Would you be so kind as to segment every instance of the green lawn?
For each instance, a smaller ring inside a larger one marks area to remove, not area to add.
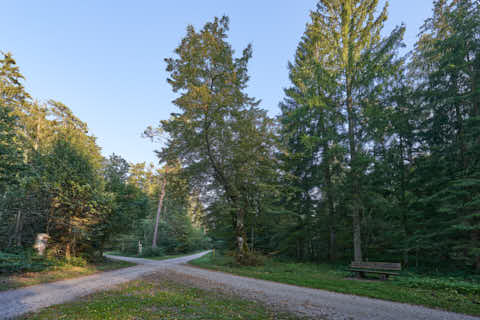
[[[294,317],[269,310],[261,304],[240,299],[223,294],[191,288],[168,281],[162,280],[154,276],[150,276],[141,280],[129,282],[109,291],[97,293],[81,299],[75,302],[49,307],[35,314],[28,315],[22,319],[160,319],[164,320],[197,319],[207,319],[211,320],[224,319],[256,319],[260,320],[269,319],[283,320],[290,319],[299,319]]]
[[[264,266],[254,267],[243,267],[235,264],[232,257],[217,255],[213,257],[211,253],[189,263],[195,266],[226,272],[244,276],[308,287],[393,301],[414,304],[456,312],[480,316],[480,284],[476,282],[469,282],[451,278],[447,279],[423,277],[412,274],[385,281],[373,280],[358,280],[349,278],[349,273],[345,271],[341,267],[324,264],[294,263],[280,262],[273,260],[268,260]]]
[[[55,265],[49,267],[44,270],[36,272],[27,272],[15,274],[0,276],[0,291],[12,289],[39,284],[51,282],[89,275],[100,272],[113,270],[127,267],[135,265],[134,263],[107,259],[103,262],[95,264],[88,264],[84,266],[75,266],[67,264]]]

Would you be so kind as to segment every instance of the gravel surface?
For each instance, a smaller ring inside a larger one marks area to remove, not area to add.
[[[51,305],[61,303],[128,281],[141,277],[165,277],[175,281],[209,290],[217,290],[227,293],[232,293],[248,299],[255,299],[280,310],[288,311],[304,317],[315,319],[329,319],[408,320],[426,319],[439,320],[472,320],[480,318],[430,309],[422,307],[355,296],[348,295],[249,278],[187,266],[183,264],[206,253],[206,252],[190,256],[161,261],[133,258],[109,256],[110,258],[134,262],[141,265],[80,278],[7,291],[0,293],[0,317],[5,318],[13,317]]]
[[[170,278],[175,281],[206,289],[218,290],[235,294],[248,299],[255,299],[282,311],[288,311],[304,317],[315,319],[348,320],[352,319],[371,320],[417,320],[424,319],[441,320],[480,319],[476,317],[436,310],[418,306],[356,296],[336,293],[322,290],[307,288],[227,274],[179,264],[174,270],[168,270],[150,275]]]

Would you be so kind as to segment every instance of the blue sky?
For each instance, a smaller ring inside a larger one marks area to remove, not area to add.
[[[230,41],[238,53],[249,43],[253,43],[253,57],[249,66],[251,79],[248,91],[250,95],[262,100],[262,106],[273,116],[279,113],[278,104],[283,99],[283,89],[289,85],[288,80],[287,62],[292,59],[298,42],[309,19],[309,11],[315,7],[316,0],[245,0],[241,1],[219,0],[135,1],[109,0],[55,1],[20,0],[3,2],[0,12],[0,50],[12,52],[26,79],[25,84],[32,96],[42,101],[53,99],[68,105],[79,118],[88,123],[91,133],[97,136],[104,156],[115,152],[131,162],[157,162],[153,150],[160,147],[140,137],[146,126],[158,124],[159,120],[168,118],[175,108],[171,103],[175,96],[166,82],[164,58],[170,57],[184,35],[186,26],[192,24],[199,29],[215,16],[230,15]],[[407,27],[405,41],[408,51],[412,48],[421,25],[431,14],[432,0],[390,0],[389,18],[384,31],[389,32],[403,21]]]

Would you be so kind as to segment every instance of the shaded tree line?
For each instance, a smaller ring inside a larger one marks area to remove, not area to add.
[[[130,164],[115,153],[106,160],[101,154],[95,137],[89,133],[88,125],[76,117],[70,109],[59,101],[50,100],[45,103],[34,100],[23,87],[23,76],[10,53],[1,53],[0,60],[0,251],[18,252],[32,248],[39,234],[46,234],[48,238],[48,256],[68,259],[79,257],[91,260],[100,259],[106,247],[111,248],[117,245],[124,234],[137,234],[137,228],[153,229],[153,224],[145,222],[152,216],[156,194],[156,185],[145,178],[144,166]],[[187,229],[191,234],[195,233],[187,213],[188,208],[186,201],[176,204],[186,214],[176,217],[181,221],[175,224]],[[170,251],[185,245],[185,238],[179,236]],[[143,234],[134,241],[144,240]],[[151,181],[159,176],[152,174]],[[205,238],[201,232],[197,238]]]

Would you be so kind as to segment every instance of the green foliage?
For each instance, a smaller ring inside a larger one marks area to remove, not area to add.
[[[88,263],[88,262],[85,258],[79,257],[71,257],[71,258],[67,260],[68,264],[72,266],[79,267],[86,267]]]
[[[201,216],[202,207],[190,197],[190,188],[179,166],[171,166],[166,177],[166,186],[163,209],[160,213],[157,234],[157,249],[151,247],[153,236],[158,202],[161,192],[161,186],[165,172],[164,168],[156,170],[151,166],[142,164],[131,165],[129,174],[125,181],[118,183],[108,183],[106,188],[116,194],[116,205],[114,211],[116,229],[119,233],[109,239],[107,244],[110,248],[127,255],[138,255],[138,241],[142,243],[142,256],[152,257],[191,252],[210,247],[210,241],[199,227],[192,224],[192,219],[189,213],[195,211]],[[118,163],[125,163],[112,156],[106,166],[111,176],[113,172],[120,172],[120,166],[114,164],[114,160]],[[122,181],[116,173],[117,179],[108,178],[107,181]]]
[[[40,271],[45,269],[53,264],[53,262],[48,260],[41,257],[36,256],[31,250],[15,250],[16,252],[0,252],[0,274],[6,274],[22,272],[31,272]]]
[[[69,108],[60,102],[51,100],[44,104],[32,101],[22,84],[23,77],[10,54],[2,54],[0,61],[0,196],[3,200],[0,204],[0,248],[24,247],[31,248],[38,233],[48,233],[50,237],[48,254],[51,256],[73,258],[83,256],[90,260],[101,260],[104,244],[113,232],[118,230],[137,216],[145,217],[144,199],[135,188],[124,186],[113,180],[115,174],[125,181],[125,164],[118,159],[114,158],[118,172],[106,169],[105,180],[102,174],[102,157],[95,137],[89,135],[87,124],[78,119]],[[135,199],[130,203],[126,203],[133,195]],[[130,215],[126,214],[127,209],[131,211]],[[117,198],[115,192],[121,195]]]
[[[192,25],[187,27],[187,34],[175,50],[175,57],[166,59],[169,75],[168,82],[179,96],[172,102],[180,109],[180,113],[172,113],[170,120],[161,120],[161,131],[168,135],[168,140],[164,148],[158,152],[161,160],[167,163],[179,161],[184,171],[188,174],[191,186],[202,193],[210,193],[213,202],[218,200],[229,205],[230,218],[234,221],[234,232],[239,258],[243,257],[249,250],[246,237],[245,221],[255,208],[255,196],[264,197],[269,180],[261,178],[275,174],[272,158],[275,142],[273,132],[273,121],[267,116],[266,111],[258,107],[260,102],[244,93],[249,79],[247,66],[253,52],[250,45],[246,47],[238,58],[234,57],[234,51],[227,41],[229,26],[229,18],[224,16],[205,24],[203,28],[197,32]]]
[[[380,7],[378,0],[319,0],[289,66],[290,87],[286,89],[278,122],[270,118],[257,100],[245,93],[249,80],[248,63],[253,54],[250,44],[237,57],[228,40],[229,17],[216,18],[197,30],[191,25],[171,58],[166,59],[169,84],[178,96],[173,102],[180,110],[155,128],[148,128],[145,133],[150,139],[165,133],[166,142],[158,153],[163,168],[144,163],[132,164],[114,154],[105,160],[87,126],[63,103],[51,100],[44,103],[33,100],[23,87],[23,77],[10,53],[0,53],[0,244],[0,248],[31,247],[38,233],[50,233],[49,255],[62,258],[100,260],[105,246],[133,255],[137,254],[139,240],[147,255],[178,254],[214,246],[236,252],[238,261],[248,265],[263,264],[254,252],[317,262],[361,260],[401,261],[404,267],[420,269],[459,270],[465,273],[480,273],[480,6],[477,0],[435,1],[433,15],[425,21],[413,53],[400,58],[404,26],[396,27],[389,35],[381,36],[387,16],[387,5]],[[411,277],[404,286],[454,291],[457,285],[462,294],[478,294],[468,285],[452,280]],[[27,270],[34,259],[21,254],[2,257],[6,269]],[[159,247],[158,253],[148,247],[155,240]]]
[[[469,282],[453,277],[432,277],[411,275],[407,277],[402,277],[396,280],[401,286],[412,288],[421,288],[425,289],[446,291],[455,294],[473,295],[480,296],[480,282]]]
[[[13,114],[11,109],[3,105],[0,100],[0,193],[5,191],[8,185],[17,184],[18,182],[19,174],[24,167],[22,156],[22,147],[17,138],[15,133],[18,128],[17,117]]]
[[[144,248],[141,256],[146,258],[151,257],[161,257],[165,255],[165,249],[161,247],[154,248],[150,247],[146,247],[148,248]]]

